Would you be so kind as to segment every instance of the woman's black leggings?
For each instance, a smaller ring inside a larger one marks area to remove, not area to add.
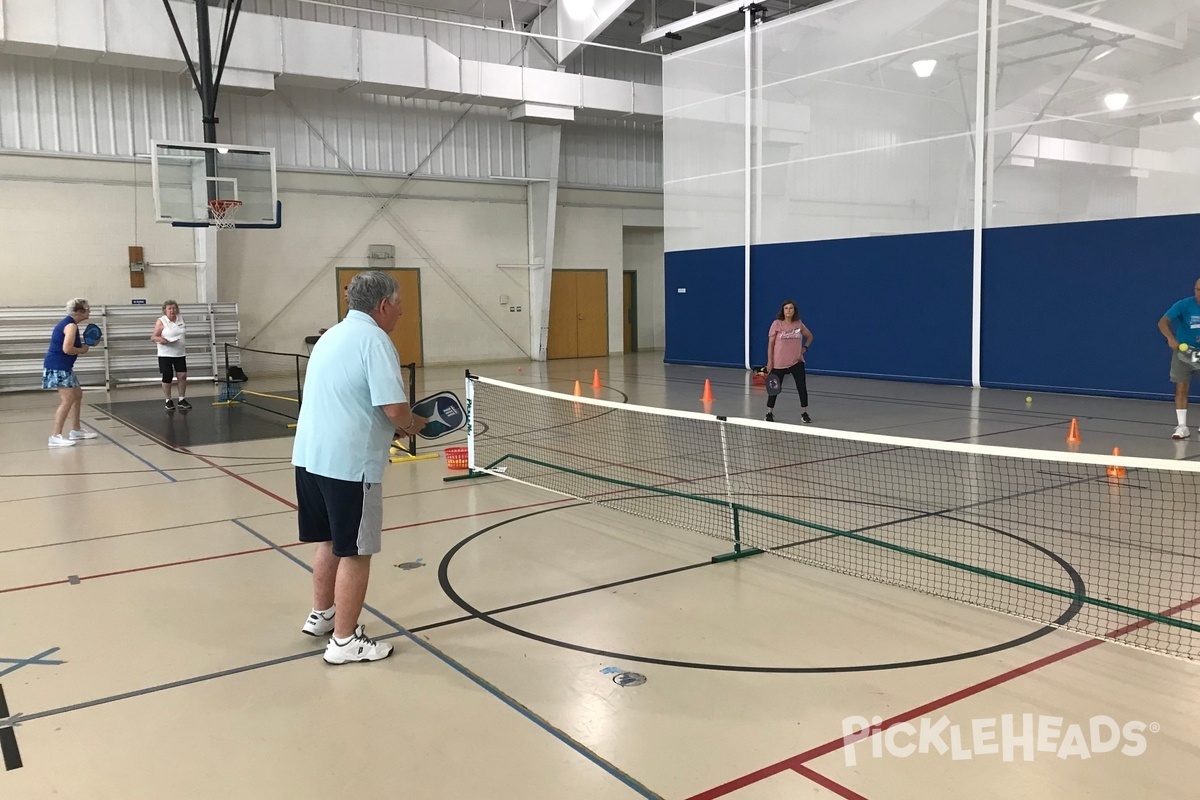
[[[772,369],[771,374],[776,375],[782,383],[783,377],[791,373],[796,384],[802,409],[808,407],[808,393],[806,383],[805,363],[801,360],[789,368],[783,369]],[[770,395],[767,399],[767,408],[774,408],[778,395]]]

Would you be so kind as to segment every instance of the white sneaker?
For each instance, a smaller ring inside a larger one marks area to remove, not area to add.
[[[48,444],[49,447],[67,447],[74,446],[76,442],[74,440],[66,438],[61,435],[54,435],[49,437]]]
[[[72,430],[69,434],[69,439],[73,441],[80,440],[93,439],[98,437],[97,433],[87,430],[82,429],[78,430]]]
[[[334,628],[334,609],[330,608],[327,612],[321,612],[313,610],[308,617],[302,628],[302,632],[308,635],[316,637],[325,636],[331,634]],[[324,615],[328,612],[328,616]]]
[[[364,625],[358,625],[352,638],[342,644],[333,637],[329,639],[323,658],[327,663],[336,665],[351,662],[376,661],[386,658],[392,654],[393,646],[384,642],[377,642],[366,637]]]
[[[1180,440],[1188,438],[1190,435],[1190,429],[1185,425],[1178,425],[1171,437],[1176,440]]]

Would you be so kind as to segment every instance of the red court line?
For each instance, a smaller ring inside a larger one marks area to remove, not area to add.
[[[226,558],[258,553],[271,552],[275,548],[266,547],[248,550],[195,558],[120,570],[81,576],[76,576],[79,582],[101,578],[111,577],[164,568],[198,563]],[[0,589],[0,593],[20,591],[72,583],[69,579]],[[293,546],[304,543],[296,543],[284,546]]]
[[[847,800],[868,800],[864,797],[805,766],[801,765],[794,768],[795,773],[807,778],[815,783]]]
[[[223,473],[278,501],[293,510],[297,510],[297,505],[249,480],[243,476],[215,463],[207,458],[197,454],[183,451]]]
[[[565,498],[484,512],[479,512],[429,521],[412,523],[384,528],[384,532],[428,524],[458,520],[487,514],[500,513],[556,503],[567,502]],[[206,464],[276,500],[294,510],[298,509],[297,505],[266,489],[243,476],[215,463],[204,457],[193,453],[188,453]]]
[[[1103,639],[1090,639],[944,696],[885,720],[880,724],[847,739],[840,737],[801,753],[692,796],[687,800],[714,800],[787,770],[807,775],[811,770],[804,766],[807,762],[840,750],[848,744],[856,743],[898,724],[916,719],[934,711],[1100,645],[1108,639],[1119,638],[1151,624],[1152,620],[1144,619],[1110,631]],[[1200,596],[1161,612],[1160,616],[1170,616],[1200,605]],[[812,773],[830,784],[837,785],[828,778]],[[852,793],[846,797],[859,797]],[[828,788],[824,782],[815,781]],[[846,792],[851,790],[838,786]]]
[[[241,551],[176,561],[78,577],[79,582],[92,579],[110,577],[170,567],[179,566],[232,557],[271,551],[271,546]],[[569,501],[564,499],[478,512],[471,514],[415,522],[382,529],[389,531],[435,524],[469,518],[520,510],[533,507]],[[0,594],[59,585],[71,583],[67,578],[41,583],[0,589]],[[311,543],[303,542],[291,542],[277,546],[281,548],[299,547]]]
[[[108,572],[79,577],[80,581],[123,575],[169,567],[193,564],[233,557],[257,553],[272,552],[275,548],[267,547],[195,558]]]
[[[69,579],[63,579],[59,580],[23,586],[4,588],[0,590],[0,594],[29,589],[40,588],[70,583]]]

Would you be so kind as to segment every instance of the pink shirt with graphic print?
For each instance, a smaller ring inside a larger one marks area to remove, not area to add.
[[[804,335],[807,329],[799,319],[789,322],[777,319],[772,324],[768,336],[774,336],[774,349],[772,355],[772,366],[776,369],[786,369],[804,360],[803,353]]]

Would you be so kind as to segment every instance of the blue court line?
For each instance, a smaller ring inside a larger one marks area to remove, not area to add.
[[[231,676],[267,667],[274,666],[320,655],[323,651],[317,650],[277,658],[266,661],[228,669],[195,677],[182,679],[159,685],[129,691],[92,700],[84,701],[67,706],[26,714],[19,714],[21,724],[61,714],[108,704],[122,700],[135,698],[175,688],[180,688],[204,681]]]
[[[91,424],[91,429],[99,435],[122,450],[164,477],[173,483],[178,481],[176,479],[153,464],[140,456]]]
[[[639,782],[523,705],[512,697],[430,643],[413,634],[378,610],[364,603],[363,608],[429,653],[551,735],[647,800],[664,800],[661,796]],[[237,519],[230,520],[276,551],[285,556],[311,573],[313,568],[294,555],[252,529]]]
[[[20,659],[0,658],[0,663],[4,663],[13,665],[5,669],[0,671],[0,677],[16,671],[16,670],[29,665],[60,665],[67,662],[59,660],[47,660],[46,657],[58,651],[60,647],[53,647],[39,654],[27,659]]]

